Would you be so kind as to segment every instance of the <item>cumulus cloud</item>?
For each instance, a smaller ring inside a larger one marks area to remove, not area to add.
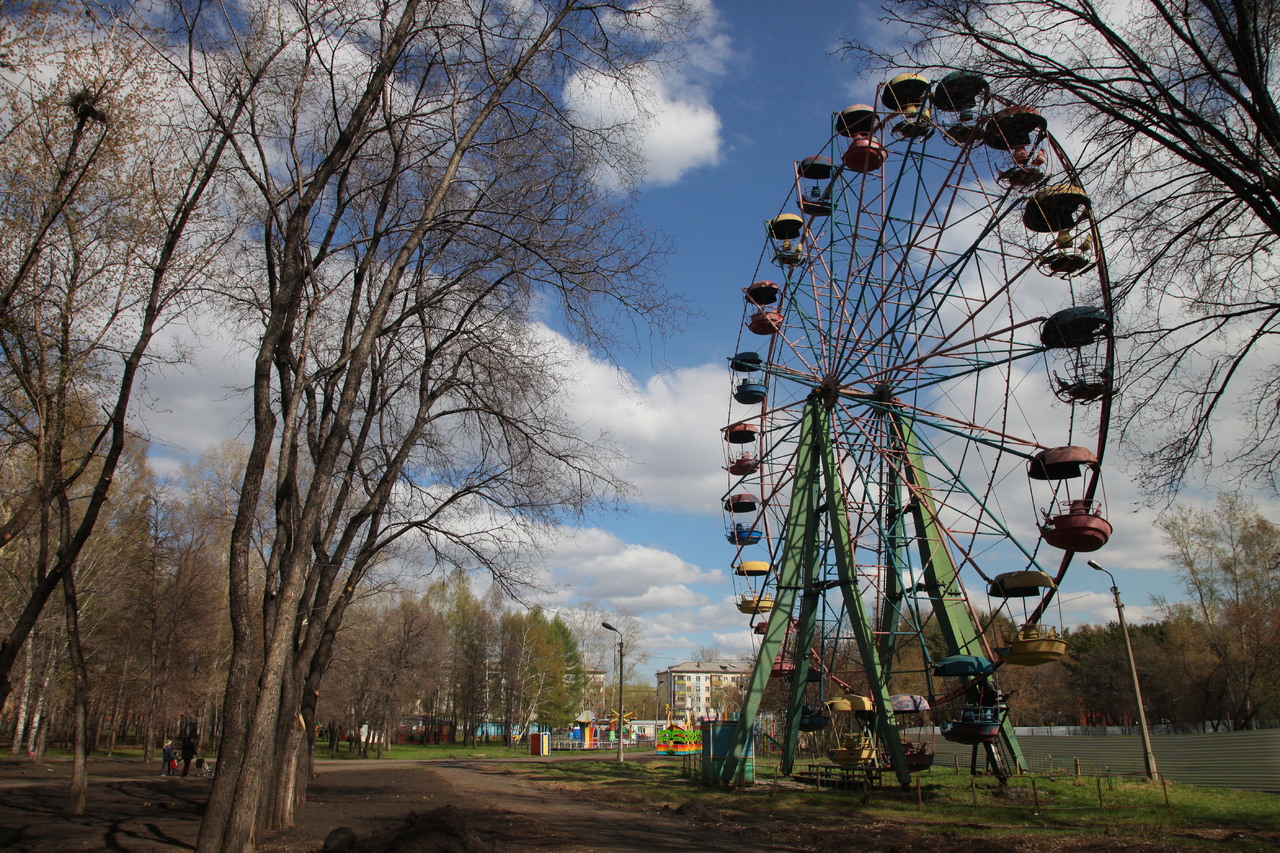
[[[688,650],[709,644],[706,639],[710,635],[714,644],[730,655],[749,650],[750,636],[744,625],[745,617],[735,608],[733,596],[724,596],[717,600],[705,600],[701,603],[677,607],[655,614],[646,620],[646,629],[650,647],[656,650]],[[741,645],[744,637],[748,645]]]
[[[163,474],[187,459],[222,441],[241,437],[249,418],[249,397],[241,390],[249,384],[252,370],[252,354],[238,341],[220,329],[212,317],[193,314],[161,331],[157,337],[156,348],[162,351],[184,351],[186,363],[153,369],[145,375],[136,412],[136,429],[152,442],[151,463]]]
[[[564,96],[580,120],[600,129],[635,122],[642,129],[634,142],[644,163],[645,185],[666,186],[678,182],[689,170],[719,164],[723,142],[721,120],[710,100],[710,86],[723,75],[732,47],[716,8],[708,1],[698,2],[702,18],[684,55],[678,60],[638,71],[628,83],[636,88],[628,91],[619,80],[591,71],[580,72],[567,83]],[[600,179],[609,185],[624,187],[632,184],[632,177],[605,173]]]
[[[559,401],[577,422],[607,433],[613,441],[624,448],[628,457],[621,471],[638,490],[638,503],[654,509],[703,515],[717,515],[727,480],[723,467],[726,446],[721,430],[731,416],[727,402],[732,382],[725,364],[707,364],[681,368],[652,376],[644,383],[593,356],[546,327],[539,331],[546,341],[557,347],[567,365]]]
[[[676,183],[687,172],[700,166],[720,163],[721,135],[720,118],[709,104],[686,100],[676,100],[660,92],[660,107],[658,119],[645,136],[643,149],[647,165],[647,182],[652,185],[665,186]]]
[[[717,648],[721,649],[730,660],[746,656],[754,657],[758,652],[755,634],[748,630],[742,630],[731,632],[713,632],[712,637]]]
[[[725,574],[717,570],[705,570],[668,551],[653,547],[628,543],[606,530],[594,528],[582,530],[560,530],[561,537],[544,545],[545,562],[553,580],[559,586],[567,586],[576,598],[605,601],[618,609],[638,614],[673,606],[695,599],[706,600],[689,590],[688,584],[724,582]]]

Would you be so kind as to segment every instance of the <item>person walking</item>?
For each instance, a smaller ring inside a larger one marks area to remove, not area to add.
[[[164,742],[162,753],[162,769],[161,776],[166,776],[171,775],[176,768],[176,762],[174,749],[171,739]]]
[[[183,764],[181,776],[187,777],[192,761],[196,754],[196,745],[194,740],[189,734],[183,741],[181,748],[181,755]]]

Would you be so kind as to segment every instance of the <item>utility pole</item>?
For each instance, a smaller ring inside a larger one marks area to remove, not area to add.
[[[1153,781],[1159,780],[1159,775],[1155,758],[1152,748],[1140,685],[1128,629],[1124,614],[1124,607],[1121,601],[1120,594],[1113,575],[1094,560],[1088,560],[1087,565],[1094,569],[1105,573],[1111,581],[1111,588],[1126,649],[1137,707],[1141,737],[1144,753],[1144,760],[1146,776]]]
[[[618,762],[624,762],[623,731],[624,719],[623,696],[623,675],[624,645],[622,633],[608,622],[602,622],[601,625],[608,630],[618,634],[618,667],[617,671],[618,687],[617,730],[618,752]]]

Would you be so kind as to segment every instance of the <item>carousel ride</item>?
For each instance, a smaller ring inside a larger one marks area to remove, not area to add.
[[[903,736],[899,719],[928,710],[945,738],[982,750],[988,770],[1005,775],[1022,760],[999,670],[1058,661],[1067,645],[1051,621],[1057,591],[1076,554],[1103,547],[1110,535],[1101,476],[1113,387],[1112,305],[1102,248],[1084,184],[1037,109],[1004,101],[976,73],[954,72],[935,82],[902,73],[879,88],[876,106],[857,104],[834,115],[823,152],[793,161],[791,192],[781,211],[767,219],[755,280],[742,289],[743,322],[736,353],[728,359],[732,398],[724,434],[729,485],[722,500],[739,603],[758,637],[758,654],[722,780],[733,779],[769,679],[780,680],[787,695],[781,770],[791,773],[800,734],[840,723],[849,732],[828,755],[832,762],[881,766],[904,785],[933,758],[926,745]]]

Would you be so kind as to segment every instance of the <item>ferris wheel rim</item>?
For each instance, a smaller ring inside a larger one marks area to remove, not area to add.
[[[808,396],[824,393],[836,395],[848,399],[867,399],[885,393],[880,391],[860,391],[855,386],[856,382],[840,382],[829,375],[822,375],[812,366],[806,371],[774,362],[773,353],[779,345],[796,349],[802,349],[782,333],[771,339],[769,345],[771,357],[761,371],[776,386],[779,381],[791,382],[808,389]],[[1100,399],[1098,422],[1100,426],[1093,441],[1099,460],[1104,455],[1112,396],[1108,393]],[[1100,240],[1095,240],[1097,250],[1096,273],[1105,310],[1110,314],[1111,298],[1105,257]],[[1046,132],[1045,141],[1056,153],[1066,172],[1076,180],[1075,169],[1055,139]],[[798,398],[787,403],[763,410],[762,418],[800,405],[804,401]],[[859,378],[863,384],[879,375],[887,376],[894,368],[901,372],[903,364],[881,368]],[[1069,551],[1063,554],[1055,573],[1055,581],[1060,581],[1075,552]],[[1047,444],[1033,438],[1017,440],[1016,444],[1032,449],[1043,449]],[[1043,347],[1029,346],[1018,358],[1037,358],[1045,351]],[[1114,363],[1114,341],[1109,333],[1107,340],[1107,354],[1109,362]],[[1035,316],[1020,322],[1016,326],[1025,326],[1044,321],[1046,316]],[[949,345],[956,350],[962,350],[975,339],[954,341]],[[1086,491],[1091,497],[1097,487],[1098,479],[1095,471]],[[938,351],[920,353],[917,360],[924,362],[937,357]],[[1015,206],[1008,203],[999,218],[1007,218]],[[899,405],[924,413],[924,408],[899,401]],[[993,362],[980,369],[991,369],[1004,366],[1008,363]],[[1025,259],[1023,271],[1030,269],[1036,258]],[[956,156],[957,161],[964,156],[965,147],[960,147]],[[793,287],[788,270],[783,269],[788,272],[786,288]],[[1052,598],[1052,593],[1043,600],[1042,605],[1047,605]],[[933,382],[945,382],[947,377],[943,376]],[[975,429],[984,429],[980,425],[970,424]],[[780,487],[774,489],[774,493],[782,493]],[[1004,198],[1013,197],[1007,191]],[[939,233],[946,231],[944,227],[938,229]],[[807,219],[813,221],[814,215]]]

